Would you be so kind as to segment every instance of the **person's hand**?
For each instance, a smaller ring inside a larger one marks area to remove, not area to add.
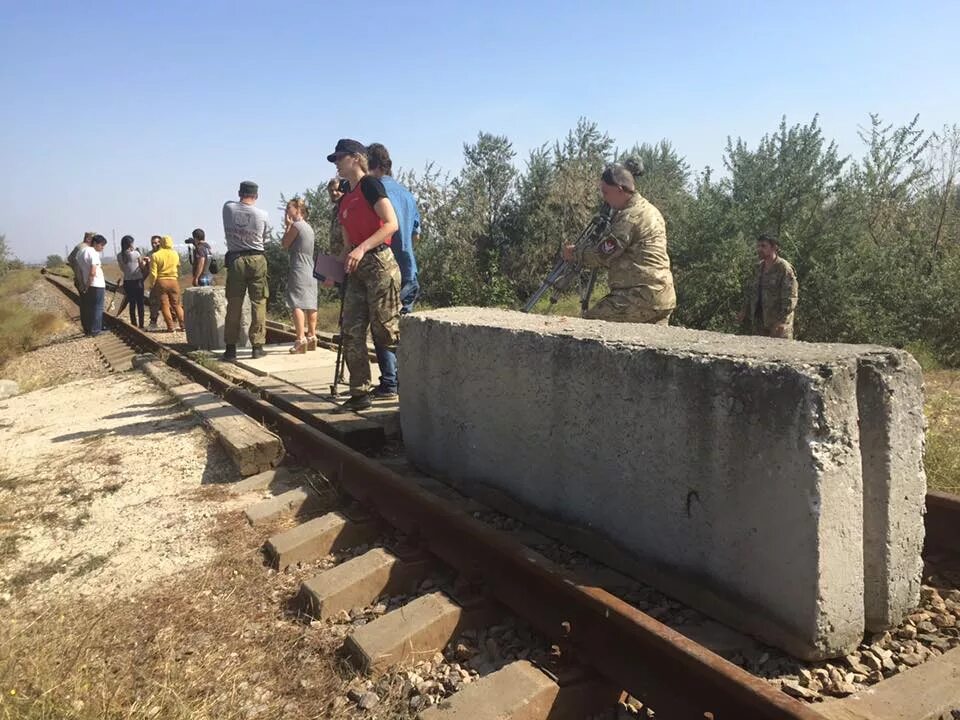
[[[329,278],[325,278],[322,282],[322,286],[326,288],[330,288],[335,287],[336,283],[333,279]]]
[[[744,321],[745,317],[745,313],[742,309],[736,313],[735,318],[737,323],[741,323]]]
[[[570,262],[574,260],[575,256],[575,245],[571,244],[565,244],[562,251],[562,256],[565,261]]]
[[[345,268],[347,273],[351,273],[355,271],[366,253],[359,245],[346,255]]]
[[[194,287],[198,287],[199,285],[198,279],[194,278],[192,280],[192,286]]]

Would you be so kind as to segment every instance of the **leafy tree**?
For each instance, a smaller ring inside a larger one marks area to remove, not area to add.
[[[45,263],[45,267],[51,269],[58,268],[65,264],[63,257],[57,254],[52,254],[47,256]]]

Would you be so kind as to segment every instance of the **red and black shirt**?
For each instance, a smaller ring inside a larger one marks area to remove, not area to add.
[[[340,223],[346,232],[347,237],[351,246],[356,247],[369,238],[384,224],[374,209],[374,204],[382,198],[387,198],[387,194],[383,184],[379,179],[371,175],[365,175],[356,186],[342,197],[339,203],[338,215]],[[392,238],[388,237],[383,242],[390,246]]]

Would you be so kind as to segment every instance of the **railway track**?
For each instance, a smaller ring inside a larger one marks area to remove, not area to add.
[[[496,619],[512,613],[553,644],[552,661],[543,668],[561,690],[557,698],[569,698],[569,715],[557,714],[549,717],[575,717],[613,705],[623,692],[654,709],[658,718],[768,719],[823,720],[816,707],[793,698],[605,590],[585,582],[478,519],[406,479],[383,464],[327,436],[304,415],[265,392],[256,395],[119,319],[106,317],[108,327],[129,346],[150,353],[273,430],[353,499],[353,509],[345,513],[342,522],[354,530],[373,527],[403,537],[403,543],[386,552],[391,567],[444,567],[457,579],[449,588],[460,629],[469,624],[496,623]],[[954,558],[960,547],[960,500],[948,495],[930,492],[927,501],[927,555]],[[283,325],[270,323],[267,341],[288,342],[292,335]],[[76,301],[67,284],[50,278],[53,284]],[[370,543],[369,532],[358,532],[356,545]],[[335,348],[335,337],[325,336],[320,343]],[[369,657],[360,665],[390,665]],[[431,601],[415,600],[421,605],[449,601],[431,596]],[[369,649],[353,647],[355,657],[362,658]],[[300,592],[309,607],[311,594],[308,587]],[[281,552],[274,547],[278,565]]]

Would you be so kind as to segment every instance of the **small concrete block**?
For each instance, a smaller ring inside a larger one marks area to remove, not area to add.
[[[304,485],[271,498],[259,502],[249,507],[245,511],[246,518],[253,527],[270,521],[287,514],[293,515],[306,513],[317,506],[318,498],[313,490]]]
[[[294,564],[321,558],[333,551],[367,543],[375,539],[378,531],[376,524],[372,522],[356,523],[337,512],[331,512],[273,536],[266,542],[266,550],[275,568],[282,570]]]
[[[379,674],[396,665],[430,657],[443,649],[468,622],[467,612],[441,592],[434,592],[420,597],[378,618],[369,624],[358,627],[346,640],[344,647],[355,660],[361,670]]]
[[[419,720],[547,720],[556,717],[551,713],[560,693],[560,687],[551,679],[527,661],[515,661],[465,687],[450,698],[417,714]]]
[[[226,486],[232,493],[239,494],[279,489],[278,494],[301,484],[304,469],[298,468],[293,468],[285,466],[279,466],[251,476]]]
[[[380,548],[374,548],[363,554],[349,560],[305,581],[300,587],[300,602],[308,614],[319,619],[324,619],[335,616],[339,611],[368,605],[378,598],[388,594],[397,594],[413,590],[429,571],[429,562],[425,560],[405,561]]]
[[[211,350],[224,348],[224,325],[227,303],[224,287],[208,287],[185,288],[182,294],[182,300],[184,311],[184,325],[188,344],[200,349]],[[237,342],[237,346],[246,346],[248,341],[247,333],[251,320],[250,297],[244,296],[240,326],[240,336]]]

